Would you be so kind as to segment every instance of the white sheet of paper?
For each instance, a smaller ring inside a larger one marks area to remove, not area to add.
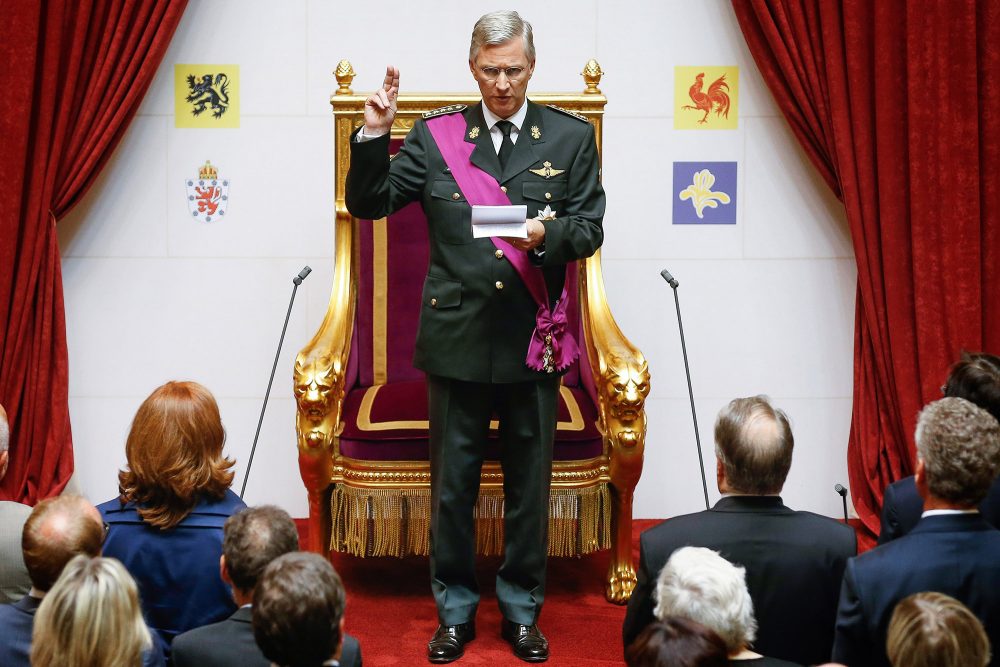
[[[474,205],[472,209],[472,230],[474,238],[482,238],[496,236],[519,238],[528,238],[526,221],[527,213],[527,205],[488,206]]]

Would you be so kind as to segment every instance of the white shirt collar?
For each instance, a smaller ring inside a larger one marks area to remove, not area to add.
[[[940,509],[923,511],[921,517],[949,515],[968,514],[978,514],[979,510],[974,508],[972,509]]]
[[[519,133],[525,120],[528,107],[528,101],[525,97],[525,101],[517,112],[507,119],[502,119],[498,117],[490,111],[484,101],[482,104],[482,110],[488,131],[492,131],[494,127],[499,120],[507,120],[511,122]]]

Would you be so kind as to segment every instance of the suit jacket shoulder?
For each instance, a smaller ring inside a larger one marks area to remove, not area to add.
[[[340,667],[362,667],[362,657],[361,648],[358,640],[349,634],[345,634],[341,654],[340,663]]]
[[[851,664],[889,665],[885,650],[885,637],[891,613],[899,601],[910,594],[927,590],[939,591],[960,600],[980,618],[994,647],[1000,642],[1000,532],[989,525],[978,515],[946,515],[922,518],[909,534],[878,547],[851,560],[845,572],[836,622],[836,639],[833,655],[835,661]],[[995,656],[992,665],[1000,664]]]
[[[7,667],[30,667],[30,652],[34,615],[41,600],[25,596],[15,603],[0,606],[0,626],[3,630],[0,634],[0,665]]]
[[[21,535],[23,527],[32,510],[31,506],[9,501],[0,501],[0,603],[13,603],[27,594],[31,587],[31,582],[24,564],[21,546]]]

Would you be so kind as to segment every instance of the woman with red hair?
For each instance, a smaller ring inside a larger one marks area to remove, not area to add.
[[[139,407],[126,442],[127,469],[119,471],[119,497],[97,506],[109,527],[103,555],[120,560],[137,581],[148,626],[158,633],[167,647],[180,632],[225,619],[236,609],[230,592],[220,577],[218,564],[222,551],[223,525],[227,518],[246,506],[231,489],[234,462],[222,456],[225,434],[216,400],[206,388],[196,382],[170,382],[156,389]]]

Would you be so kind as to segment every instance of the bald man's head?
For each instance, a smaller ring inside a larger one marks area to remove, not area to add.
[[[720,411],[715,426],[716,455],[724,472],[729,492],[756,495],[780,494],[790,468],[794,441],[789,421],[784,412],[772,405],[768,396],[759,396],[735,399]]]
[[[24,561],[34,588],[46,593],[58,578],[66,564],[74,557],[81,554],[93,557],[100,554],[104,536],[103,522],[97,509],[84,498],[77,496],[61,496],[40,501],[26,521],[22,534],[22,548]]]

